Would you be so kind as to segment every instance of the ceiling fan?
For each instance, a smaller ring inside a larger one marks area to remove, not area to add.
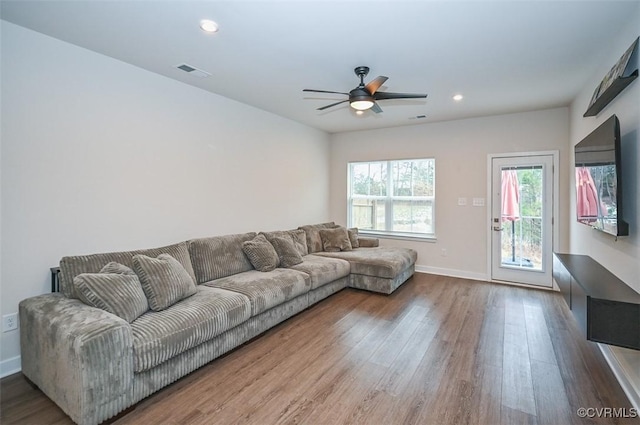
[[[360,84],[348,93],[343,92],[309,89],[303,89],[304,92],[329,93],[347,95],[348,99],[336,102],[316,109],[323,110],[349,101],[350,106],[357,111],[362,111],[370,109],[378,114],[383,111],[376,102],[380,100],[403,99],[426,98],[428,94],[397,93],[377,91],[388,78],[385,76],[379,76],[364,85],[364,77],[369,73],[369,67],[363,66],[359,66],[354,69],[355,74],[360,78]]]

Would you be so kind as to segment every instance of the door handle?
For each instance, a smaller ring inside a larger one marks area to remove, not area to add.
[[[494,225],[493,230],[499,232],[503,231],[503,228],[499,226],[495,226]]]

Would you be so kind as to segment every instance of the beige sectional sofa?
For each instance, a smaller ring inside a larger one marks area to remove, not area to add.
[[[245,251],[248,242],[263,240],[255,232],[197,239],[155,249],[65,257],[60,262],[60,293],[47,294],[26,299],[19,306],[23,373],[78,424],[97,424],[115,415],[162,388],[301,311],[346,287],[352,287],[389,294],[413,274],[417,255],[414,250],[376,247],[376,240],[349,235],[353,244],[364,246],[341,251],[324,252],[319,230],[338,228],[332,222],[282,232],[271,232],[263,234],[272,244],[284,239],[300,253],[299,262],[286,268],[278,267],[265,272],[256,270]],[[149,294],[154,272],[170,283],[167,291]],[[108,291],[100,297],[95,297],[93,282],[113,282],[124,285]],[[131,309],[139,311],[131,316],[118,313],[118,308]],[[175,289],[171,280],[184,282],[187,287]],[[121,305],[109,305],[110,299],[118,297]],[[276,251],[281,266],[288,260]]]

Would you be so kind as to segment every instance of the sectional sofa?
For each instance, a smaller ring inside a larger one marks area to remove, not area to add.
[[[154,249],[65,257],[60,260],[60,293],[44,294],[20,302],[22,372],[79,425],[97,424],[115,415],[162,388],[310,306],[347,287],[389,294],[413,275],[417,256],[414,250],[379,247],[376,239],[358,237],[356,229],[348,230],[333,223],[322,223],[287,231],[238,234],[196,239]]]

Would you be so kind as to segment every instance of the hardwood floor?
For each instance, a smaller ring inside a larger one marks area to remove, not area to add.
[[[548,292],[418,273],[390,297],[351,289],[344,290],[146,399],[111,422],[115,424],[354,424],[639,424],[639,418],[579,418],[577,408],[626,408],[627,417],[633,410],[596,345],[584,339],[559,293]],[[68,424],[72,421],[19,373],[0,381],[2,424]]]

